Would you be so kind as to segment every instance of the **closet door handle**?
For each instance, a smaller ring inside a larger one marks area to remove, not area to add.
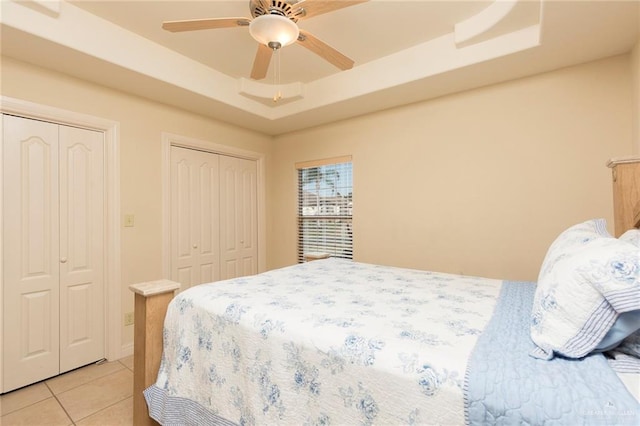
[[[61,263],[65,263],[67,262],[67,258],[65,257],[61,258],[60,261]]]
[[[197,249],[198,247],[197,243],[196,245],[195,243],[193,246],[193,249]]]

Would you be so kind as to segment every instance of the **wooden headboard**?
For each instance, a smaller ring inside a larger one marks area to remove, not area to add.
[[[615,236],[618,237],[627,230],[633,228],[640,228],[640,157],[625,157],[627,158],[612,159],[606,165],[612,169],[614,204]]]

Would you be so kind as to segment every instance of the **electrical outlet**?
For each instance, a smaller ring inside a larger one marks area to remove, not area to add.
[[[133,325],[134,323],[134,312],[129,312],[124,314],[124,325],[126,326]]]

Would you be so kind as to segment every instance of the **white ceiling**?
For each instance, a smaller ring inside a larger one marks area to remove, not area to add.
[[[353,70],[341,71],[299,45],[286,46],[281,52],[281,89],[285,97],[275,104],[271,99],[276,90],[271,67],[266,79],[258,82],[248,79],[257,45],[245,27],[172,33],[160,29],[164,20],[224,17],[250,17],[249,0],[179,1],[149,0],[121,1],[2,1],[0,19],[2,54],[265,133],[274,135],[473,88],[628,52],[640,38],[640,1],[508,0],[374,0],[299,21],[297,25],[356,61]]]

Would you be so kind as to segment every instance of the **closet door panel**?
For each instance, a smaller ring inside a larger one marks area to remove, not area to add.
[[[219,250],[219,197],[218,156],[210,153],[177,147],[171,147],[171,279],[181,283],[181,290],[199,284],[218,280],[220,275]]]
[[[33,120],[3,115],[3,174],[2,178],[4,218],[3,229],[3,314],[5,319],[3,323],[3,390],[7,391],[57,374],[59,363],[59,310],[58,187],[58,134],[57,125]]]
[[[200,277],[200,284],[219,280],[220,275],[219,270],[219,187],[219,160],[218,155],[195,151],[198,155],[199,173],[199,192],[196,203],[199,214],[199,230],[197,244],[197,254],[199,259]]]
[[[251,275],[257,273],[257,178],[257,169],[255,161],[243,160],[242,166],[241,177],[242,187],[239,211],[241,223],[241,249],[242,275]]]
[[[180,267],[175,270],[173,275],[171,279],[181,284],[180,291],[188,288],[194,285],[197,285],[197,281],[194,276],[194,268],[187,266],[185,267]]]
[[[237,201],[238,191],[235,170],[226,157],[222,162],[222,170],[221,177],[222,185],[221,192],[222,196],[221,203],[221,215],[222,221],[220,226],[222,237],[222,253],[225,258],[225,263],[229,264],[233,263],[234,265],[237,258],[239,238],[238,233]],[[231,278],[228,274],[225,278]]]
[[[176,255],[179,260],[186,263],[192,263],[192,255],[191,244],[195,217],[192,210],[192,194],[195,189],[192,177],[192,166],[188,160],[183,158],[175,164],[172,173],[175,185],[173,186],[174,212],[173,216],[175,220],[174,228],[177,233],[175,240],[177,242],[176,249]]]
[[[195,173],[193,161],[188,151],[182,148],[172,147],[171,152],[171,279],[181,282],[181,291],[196,284],[198,279],[195,265],[197,264],[196,254],[193,249],[197,217],[193,207],[193,198],[197,190],[196,185]]]
[[[202,283],[257,273],[257,161],[242,159],[173,146],[171,150],[171,245],[171,279],[180,282],[183,289]]]
[[[220,220],[221,236],[221,259],[225,267],[223,268],[225,275],[221,279],[227,279],[257,273],[257,166],[255,161],[225,156],[221,156],[220,160],[221,174],[221,216]]]
[[[256,258],[253,256],[248,256],[242,259],[242,275],[252,275],[256,273],[257,269],[257,265]]]
[[[42,291],[34,291],[22,295],[20,306],[21,314],[19,320],[19,328],[22,334],[25,338],[21,339],[20,346],[20,351],[22,359],[35,358],[50,353],[54,344],[52,336],[48,329],[49,327],[47,320],[51,317],[52,309],[56,304],[52,299],[52,292],[47,290]]]
[[[200,268],[200,283],[207,283],[211,282],[216,281],[214,278],[214,268],[212,264],[203,264]]]
[[[65,126],[60,126],[60,284],[61,288],[60,301],[61,373],[101,358],[104,353],[104,284],[103,280],[104,248],[104,188],[103,133]]]
[[[235,259],[228,259],[223,262],[224,267],[222,268],[223,276],[224,278],[221,279],[228,279],[234,277],[240,276],[241,275],[237,272],[239,271],[238,265],[238,261]]]

